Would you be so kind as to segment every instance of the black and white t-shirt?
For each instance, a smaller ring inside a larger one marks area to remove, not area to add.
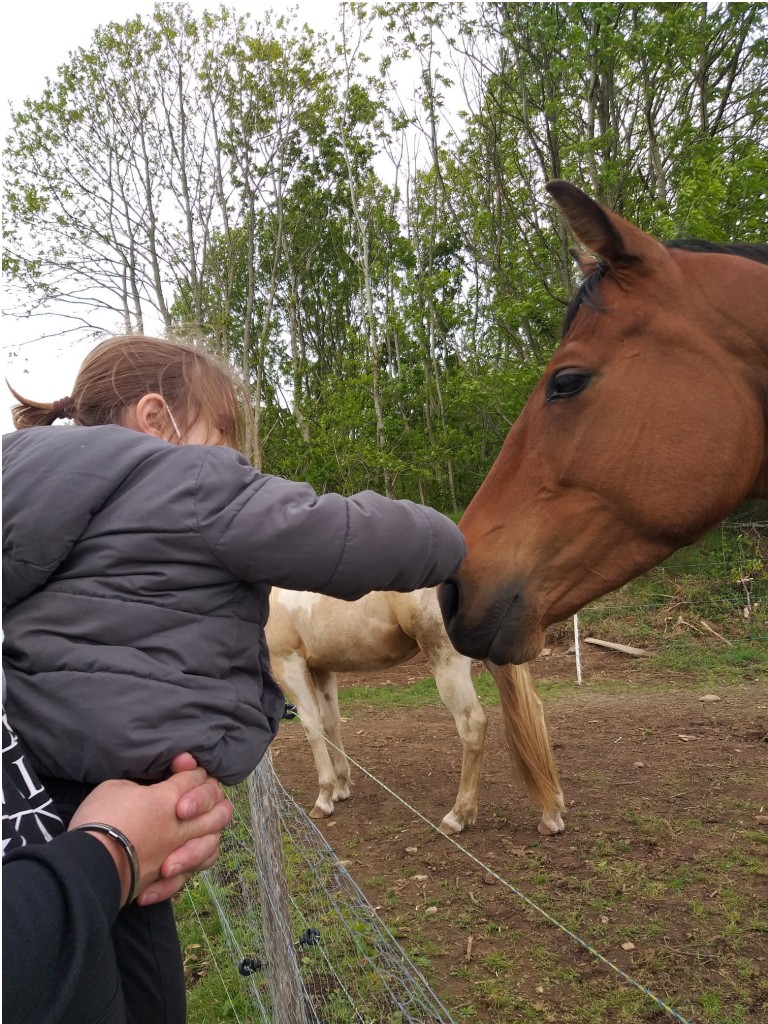
[[[52,800],[35,775],[14,732],[8,723],[4,707],[2,717],[2,793],[3,857],[11,850],[34,843],[42,843],[65,831],[61,818],[56,814]]]

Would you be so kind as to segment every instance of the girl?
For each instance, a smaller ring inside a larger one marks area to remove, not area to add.
[[[464,555],[464,540],[453,522],[430,508],[366,492],[347,498],[260,473],[236,450],[242,426],[236,385],[227,368],[195,347],[152,338],[128,336],[102,342],[82,363],[71,396],[48,405],[18,398],[13,420],[19,431],[3,438],[3,594],[8,713],[43,783],[66,816],[93,786],[108,778],[156,780],[166,776],[175,753],[187,750],[210,775],[231,786],[245,778],[259,762],[277,730],[285,705],[271,673],[263,634],[271,585],[354,600],[373,589],[410,590],[437,584],[456,570]],[[120,913],[118,949],[128,1021],[143,1024],[184,1021],[183,971],[169,903],[150,907],[129,906]],[[50,427],[58,417],[73,419],[75,426],[64,429]]]

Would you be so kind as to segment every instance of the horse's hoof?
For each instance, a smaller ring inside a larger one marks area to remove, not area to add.
[[[450,812],[443,819],[439,827],[439,831],[446,835],[453,835],[461,833],[464,829],[465,825],[457,816]]]
[[[555,835],[561,833],[565,830],[565,824],[558,810],[553,814],[544,814],[537,827],[537,831],[543,835]]]
[[[329,816],[333,813],[334,807],[333,803],[331,803],[329,808],[328,805],[321,805],[318,801],[309,813],[309,817],[313,819],[321,819]]]
[[[350,795],[350,789],[349,785],[345,785],[334,792],[334,803],[339,801],[343,801],[349,799]]]

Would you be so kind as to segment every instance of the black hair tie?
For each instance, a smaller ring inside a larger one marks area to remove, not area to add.
[[[70,418],[72,401],[70,395],[64,398],[53,402],[52,409],[54,419],[63,418]]]

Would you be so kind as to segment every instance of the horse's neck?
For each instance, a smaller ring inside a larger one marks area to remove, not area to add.
[[[728,346],[745,362],[751,372],[768,375],[768,265],[750,260],[740,260],[740,275],[730,283],[734,286],[723,291],[714,305],[730,330],[726,332]]]
[[[739,288],[728,292],[726,317],[730,319],[729,348],[738,358],[748,381],[761,406],[763,415],[762,426],[765,440],[763,465],[748,497],[768,499],[768,264],[747,260],[741,262]]]
[[[748,497],[762,499],[768,499],[768,308],[766,308],[763,333],[757,344],[756,351],[756,357],[753,364],[754,384],[763,412],[764,449],[764,459],[762,468]],[[768,279],[765,286],[768,290]]]

